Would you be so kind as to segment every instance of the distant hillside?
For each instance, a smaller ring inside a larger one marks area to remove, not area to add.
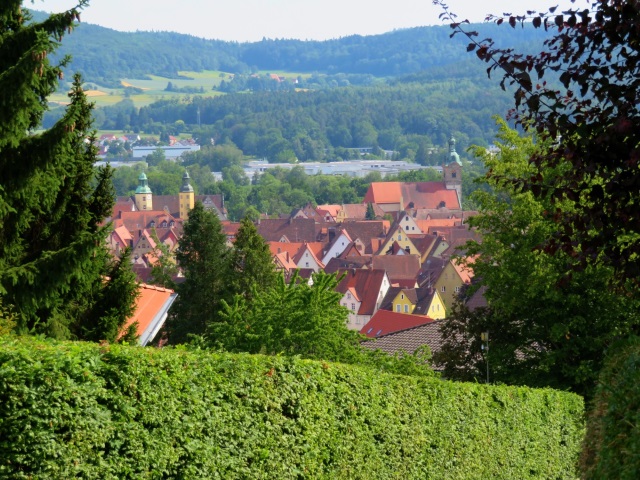
[[[259,70],[357,74],[366,74],[382,77],[394,77],[468,62],[472,55],[466,52],[466,40],[461,36],[450,38],[451,29],[447,26],[420,27],[395,31],[379,35],[365,36],[355,35],[327,41],[310,41],[275,39],[264,39],[260,42],[242,43],[202,39],[189,35],[167,32],[141,32],[127,33],[83,23],[72,34],[65,37],[58,54],[70,54],[73,58],[68,70],[81,72],[87,80],[113,86],[122,78],[145,78],[149,73],[175,79],[180,71],[220,70],[235,73],[246,73]],[[489,23],[469,26],[481,32],[481,38],[487,36],[494,38],[499,44],[523,50],[530,50],[540,45],[546,34],[543,30],[499,27]],[[36,19],[45,17],[43,12],[33,12]],[[474,76],[483,69],[473,69]]]

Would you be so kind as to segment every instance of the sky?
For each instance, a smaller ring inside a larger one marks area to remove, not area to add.
[[[399,29],[448,23],[438,19],[442,9],[433,5],[431,0],[91,0],[81,15],[82,21],[121,31],[169,31],[194,35],[202,38],[244,42],[258,41],[264,38],[280,38],[307,40],[323,40],[356,34],[363,35],[379,34]],[[458,15],[459,20],[467,19],[473,22],[482,22],[487,13],[500,14],[506,12],[514,14],[524,14],[528,8],[542,12],[555,5],[565,8],[571,7],[570,0],[528,0],[521,2],[510,0],[448,0],[449,9]],[[50,12],[59,12],[77,5],[77,0],[34,0],[24,2],[25,7]],[[589,0],[577,0],[574,5],[582,9],[588,6]]]

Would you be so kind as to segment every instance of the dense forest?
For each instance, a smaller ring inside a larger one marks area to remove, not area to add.
[[[365,36],[355,35],[324,41],[308,41],[285,39],[264,39],[260,42],[244,43],[209,40],[171,32],[121,32],[85,23],[79,25],[61,46],[57,54],[61,56],[70,54],[73,58],[68,68],[81,73],[86,79],[103,84],[118,85],[121,78],[142,78],[151,73],[176,79],[179,71],[223,70],[232,73],[247,73],[260,70],[282,70],[298,72],[334,74],[369,74],[381,77],[394,77],[469,60],[462,38],[448,38],[452,30],[447,26],[432,26],[397,30],[379,35]],[[498,43],[529,51],[540,45],[547,34],[538,30],[526,29],[501,29],[492,24],[473,25],[481,35],[492,36]],[[34,19],[43,19],[47,14],[34,11]]]
[[[417,83],[399,83],[393,86],[357,87],[300,92],[263,92],[246,95],[239,94],[214,97],[163,100],[137,110],[130,101],[106,108],[97,116],[102,119],[98,126],[155,134],[191,132],[200,144],[233,142],[245,155],[265,158],[273,162],[338,160],[348,158],[349,152],[345,149],[360,147],[376,147],[397,152],[396,158],[410,159],[422,164],[431,164],[435,161],[427,153],[431,147],[445,145],[452,132],[456,137],[461,152],[470,144],[489,145],[495,132],[494,114],[508,110],[509,95],[500,92],[488,94],[483,82],[475,84],[467,80],[459,82]]]

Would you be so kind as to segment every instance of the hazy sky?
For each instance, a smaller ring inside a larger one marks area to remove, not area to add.
[[[83,21],[122,31],[150,30],[179,32],[205,38],[232,41],[256,41],[264,38],[327,39],[356,34],[366,35],[383,33],[402,28],[443,24],[438,15],[442,12],[428,0],[90,0],[90,4],[81,15]],[[528,8],[544,12],[549,7],[560,4],[561,8],[571,6],[570,0],[528,0],[520,2],[512,0],[448,0],[451,11],[457,13],[459,18],[478,22],[484,20],[487,13],[501,14],[505,12],[523,15]],[[23,3],[30,8],[46,11],[62,11],[76,5],[75,0],[36,0]],[[588,0],[576,0],[575,5],[581,8],[588,6]]]

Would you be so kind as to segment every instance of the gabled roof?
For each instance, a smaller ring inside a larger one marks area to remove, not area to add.
[[[364,203],[365,204],[342,204],[342,213],[346,220],[365,220],[368,204]],[[376,203],[372,203],[373,208],[375,216],[380,218],[384,216],[385,212]]]
[[[289,272],[296,269],[297,267],[296,263],[293,261],[293,257],[287,252],[281,252],[283,253],[278,253],[274,255],[274,259],[276,266],[283,269],[284,271]]]
[[[357,269],[342,269],[338,271],[338,279],[341,275],[345,275],[335,289],[342,294],[353,288],[357,293],[358,297],[362,303],[358,312],[359,315],[372,315],[376,309],[378,295],[382,287],[386,272],[383,270]]]
[[[460,209],[459,201],[456,190],[447,190],[443,182],[372,182],[364,198],[363,203],[390,204],[400,204],[400,209],[413,208],[430,208],[435,209],[445,207],[449,209]]]
[[[180,210],[179,205],[180,203],[178,195],[152,195],[152,202],[154,211],[161,211],[163,210],[170,214],[176,218],[180,218]]]
[[[369,337],[373,338],[425,324],[434,322],[434,320],[428,317],[409,314],[392,312],[387,310],[378,310],[371,319],[359,332]]]
[[[474,263],[475,259],[474,257],[467,257],[462,261],[452,260],[451,262],[454,268],[461,279],[465,283],[470,283],[474,275],[473,270],[471,266]]]
[[[140,284],[140,294],[136,300],[136,307],[133,316],[127,320],[123,328],[123,333],[131,325],[137,322],[137,332],[139,336],[139,344],[143,346],[147,345],[156,335],[165,322],[169,309],[177,296],[173,290],[146,284]]]
[[[371,249],[375,239],[382,239],[386,238],[391,223],[387,220],[372,220],[370,221],[348,221],[344,222],[338,227],[336,227],[336,236],[341,229],[347,232],[352,240],[360,239],[365,246],[365,253],[374,253]]]
[[[259,234],[267,241],[279,241],[284,235],[292,242],[314,242],[316,239],[316,225],[314,219],[299,218],[287,219],[261,219],[256,226]]]
[[[445,227],[450,227],[457,226],[461,225],[461,219],[453,217],[454,218],[442,218],[420,219],[415,219],[416,224],[420,229],[422,233],[428,233],[430,228]]]
[[[466,303],[467,308],[471,311],[475,310],[482,307],[487,307],[488,305],[485,294],[487,287],[483,285],[476,291]]]
[[[363,204],[370,203],[382,204],[397,203],[402,203],[402,182],[372,182],[369,187],[363,200]]]
[[[209,195],[195,195],[195,201],[201,202],[206,210],[211,210],[215,212],[221,220],[227,220],[227,211],[224,205],[224,200],[223,195],[219,194],[213,194]]]
[[[428,253],[432,250],[437,239],[434,235],[424,234],[408,234],[407,236],[412,242],[416,249],[420,252],[421,256],[422,256]]]
[[[300,263],[304,255],[308,252],[313,260],[317,263],[320,269],[324,269],[324,264],[320,258],[316,254],[310,243],[305,242],[300,248],[296,254],[293,259],[296,263]],[[314,243],[316,242],[311,242]]]
[[[370,264],[372,259],[371,255],[365,255],[361,256],[344,258],[333,258],[329,260],[324,269],[325,273],[332,274],[330,273],[335,273],[342,269],[357,269],[366,268]]]
[[[419,348],[427,344],[433,354],[438,353],[441,349],[443,343],[443,339],[440,330],[441,326],[445,320],[437,320],[425,324],[383,335],[374,340],[368,340],[361,343],[363,347],[374,350],[378,349],[392,355],[403,352],[408,354],[412,354]],[[438,366],[434,365],[435,369],[438,370]]]
[[[326,204],[324,205],[318,205],[316,209],[317,212],[323,217],[324,217],[325,213],[328,213],[335,219],[342,208],[342,206],[340,205],[330,204]]]
[[[420,268],[420,258],[416,255],[381,255],[372,257],[372,267],[375,269],[382,269],[386,271],[392,284],[398,283],[410,287],[414,287]]]

